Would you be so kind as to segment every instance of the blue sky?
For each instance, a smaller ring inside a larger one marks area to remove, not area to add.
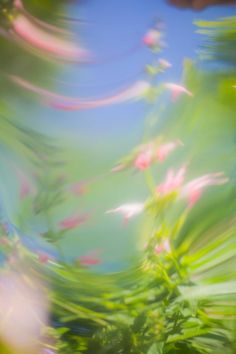
[[[100,97],[110,94],[143,77],[142,73],[146,64],[152,62],[152,55],[148,49],[141,45],[141,39],[154,22],[155,18],[159,18],[165,23],[166,31],[165,39],[167,46],[161,56],[169,60],[173,65],[164,78],[169,81],[176,82],[181,81],[181,74],[183,58],[187,57],[194,58],[196,54],[196,50],[201,42],[201,36],[196,34],[193,23],[194,19],[211,19],[236,14],[236,6],[221,6],[211,7],[200,12],[196,12],[189,10],[181,10],[167,4],[166,0],[84,0],[70,6],[69,15],[81,19],[82,24],[74,23],[71,28],[76,34],[76,39],[85,47],[90,50],[95,59],[99,63],[75,66],[65,66],[59,79],[65,83],[55,87],[55,90],[76,97]],[[62,127],[64,133],[80,136],[82,140],[95,135],[103,138],[112,134],[123,134],[124,127],[136,131],[137,137],[141,134],[143,118],[147,109],[146,105],[138,103],[128,103],[87,111],[65,112],[55,111],[43,108],[39,110],[40,122],[47,121],[47,130],[51,128],[53,133]]]
[[[81,0],[70,4],[68,15],[81,21],[71,23],[71,29],[75,34],[75,39],[91,52],[97,64],[67,65],[61,67],[56,78],[54,90],[68,96],[90,98],[107,96],[140,79],[144,78],[143,73],[146,64],[152,62],[153,58],[152,54],[141,42],[144,35],[152,26],[157,17],[165,23],[165,41],[167,46],[161,56],[169,60],[173,66],[165,75],[165,80],[178,83],[181,79],[181,75],[183,59],[187,57],[194,59],[196,55],[196,51],[203,40],[201,36],[195,33],[195,27],[192,22],[197,19],[216,19],[220,17],[236,15],[236,6],[220,6],[210,7],[200,12],[195,12],[191,10],[182,10],[169,5],[165,0]],[[95,143],[106,144],[106,140],[115,135],[119,139],[129,132],[131,144],[138,142],[142,135],[144,118],[148,110],[147,104],[140,102],[129,102],[87,111],[64,112],[43,107],[39,104],[36,111],[34,106],[31,112],[27,104],[29,114],[28,121],[32,123],[32,114],[35,118],[34,125],[50,134],[61,135],[78,140],[83,144],[91,145],[91,139],[97,138]],[[25,107],[21,102],[22,113],[25,117]]]

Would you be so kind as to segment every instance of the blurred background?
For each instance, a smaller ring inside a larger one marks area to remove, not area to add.
[[[9,23],[3,25],[1,40],[1,93],[2,116],[9,116],[11,121],[25,129],[26,141],[33,131],[42,134],[53,161],[60,160],[52,173],[56,172],[62,179],[55,184],[64,188],[64,198],[53,208],[49,207],[52,228],[56,228],[60,220],[81,212],[85,221],[62,237],[58,242],[67,261],[75,261],[79,256],[92,252],[96,252],[103,261],[95,267],[103,271],[112,271],[124,268],[138,257],[145,242],[142,229],[142,216],[125,225],[119,215],[106,215],[105,211],[127,202],[144,201],[149,193],[142,174],[138,171],[110,172],[120,159],[138,145],[155,137],[164,135],[166,140],[181,139],[183,145],[160,170],[153,172],[157,183],[169,165],[177,165],[185,160],[193,162],[193,174],[215,169],[219,170],[232,169],[232,151],[234,144],[232,112],[228,109],[225,96],[218,99],[221,88],[212,83],[222,68],[221,62],[209,63],[200,53],[205,39],[197,31],[196,20],[210,21],[236,14],[235,5],[207,7],[196,13],[192,8],[182,9],[164,1],[125,1],[86,0],[78,2],[58,2],[56,10],[50,1],[43,3],[26,1],[22,4],[14,2],[16,10],[27,17],[26,11],[45,21],[49,18],[53,25],[68,33],[75,45],[86,49],[88,57],[79,61],[53,58],[29,48],[8,30]],[[56,254],[43,235],[48,231],[43,213],[32,213],[33,193],[26,193],[26,199],[19,196],[25,174],[33,181],[35,172],[24,149],[20,152],[16,136],[7,137],[8,126],[2,131],[1,166],[1,196],[3,212],[20,231],[30,247],[38,247]],[[57,95],[82,100],[94,100],[115,95],[139,81],[151,81],[146,65],[152,65],[160,59],[166,59],[171,65],[152,81],[153,85],[161,85],[166,82],[183,84],[186,77],[189,82],[188,88],[194,93],[194,97],[182,97],[176,102],[172,102],[168,94],[164,94],[159,100],[137,99],[125,99],[117,104],[115,100],[103,106],[91,106],[86,109],[58,109],[47,103]],[[152,50],[143,40],[146,33],[158,24],[163,37],[160,51]],[[45,176],[52,166],[37,165],[40,174]],[[71,193],[69,187],[75,183],[79,185],[77,192]],[[213,72],[210,78],[204,77],[204,70]],[[32,150],[34,139],[32,134],[28,148]],[[30,17],[34,25],[43,26]],[[150,114],[155,115],[154,122],[150,119]],[[232,88],[231,97],[236,98]],[[202,70],[202,74],[197,74],[197,70]],[[196,63],[196,69],[191,67]]]
[[[236,349],[235,217],[236,43],[236,1],[204,0],[138,0],[83,0],[79,1],[27,0],[0,0],[0,118],[1,122],[0,141],[0,353],[7,354],[83,354],[221,354],[233,354]]]

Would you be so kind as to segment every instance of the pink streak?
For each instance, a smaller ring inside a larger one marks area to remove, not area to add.
[[[124,164],[120,164],[111,169],[111,172],[118,172],[123,171],[126,167],[126,165]]]
[[[188,200],[188,205],[189,207],[193,207],[200,198],[202,194],[204,189],[209,186],[216,185],[220,185],[224,184],[228,182],[228,178],[227,178],[223,175],[224,174],[220,172],[218,173],[211,173],[197,178],[187,183],[183,188],[181,193],[182,197],[186,197]]]
[[[13,75],[9,75],[9,79],[17,85],[25,89],[26,90],[36,94],[38,94],[43,98],[45,99],[45,102],[49,101],[49,99],[66,100],[72,100],[72,98],[61,95],[55,93],[42,88],[35,85],[17,76]]]
[[[68,34],[68,31],[50,24],[46,22],[40,20],[29,13],[25,8],[21,0],[15,0],[14,3],[15,8],[22,14],[26,16],[25,17],[32,21],[32,23],[38,24],[40,26],[50,31],[51,32],[55,32],[63,34]]]
[[[61,221],[59,224],[62,229],[72,229],[76,228],[81,225],[85,223],[90,217],[88,214],[80,214],[75,216],[69,217]]]
[[[173,152],[178,146],[183,145],[181,141],[180,140],[176,140],[176,141],[171,142],[161,145],[157,150],[156,155],[159,162],[164,162],[165,160],[171,152]]]
[[[181,94],[187,94],[189,96],[193,96],[193,93],[183,86],[172,83],[167,83],[166,82],[165,87],[171,91],[172,95],[172,98],[174,102]]]
[[[106,97],[101,99],[90,100],[78,99],[73,103],[67,102],[59,102],[55,101],[51,103],[51,106],[58,109],[70,111],[78,110],[93,109],[113,104],[117,104],[126,101],[139,98],[143,96],[151,86],[145,81],[138,81],[126,89],[123,90],[111,96]]]
[[[97,256],[97,252],[95,251],[91,252],[86,255],[82,256],[79,257],[79,261],[81,265],[86,266],[91,266],[96,265],[101,263],[101,259]]]
[[[34,47],[56,57],[68,60],[75,61],[81,60],[88,59],[88,53],[83,49],[79,48],[70,42],[51,34],[38,26],[37,24],[32,22],[28,17],[23,14],[18,14],[12,22],[12,26],[15,34],[24,41]]]
[[[35,85],[17,76],[9,75],[10,80],[19,86],[33,93],[40,95],[44,102],[54,108],[67,111],[93,109],[113,104],[117,104],[126,101],[134,99],[138,99],[142,97],[150,87],[149,83],[145,81],[138,81],[129,87],[111,96],[106,97],[101,99],[88,100],[81,98],[74,98],[61,95],[50,91]]]

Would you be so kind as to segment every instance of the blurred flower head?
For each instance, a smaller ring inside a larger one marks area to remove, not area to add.
[[[143,38],[143,43],[147,46],[151,48],[154,48],[161,45],[161,36],[162,38],[161,32],[156,29],[150,29]]]
[[[173,151],[179,146],[183,145],[183,143],[179,140],[175,140],[168,143],[163,144],[158,147],[156,151],[156,156],[158,161],[161,162],[165,161],[165,160],[172,151]]]
[[[187,198],[189,207],[191,207],[195,205],[195,204],[200,198],[203,192],[206,187],[216,185],[220,185],[224,184],[228,182],[228,178],[225,177],[223,173],[219,172],[220,173],[211,173],[194,179],[186,184],[185,185],[182,189],[181,194],[182,197]]]
[[[158,61],[160,66],[164,69],[168,69],[168,68],[172,67],[172,64],[168,61],[162,58],[161,57]]]
[[[26,274],[8,271],[2,273],[0,276],[0,315],[1,319],[0,334],[1,340],[14,350],[27,353],[37,353],[41,347],[40,342],[41,331],[43,327],[47,325],[48,319],[47,311],[48,309],[48,302],[45,294],[42,288],[42,284],[37,281],[37,280]]]
[[[90,266],[97,265],[101,263],[101,260],[99,256],[97,251],[92,251],[84,255],[80,256],[78,259],[79,263],[83,266]]]
[[[167,89],[171,91],[172,99],[174,102],[181,94],[185,94],[189,96],[193,96],[193,93],[185,87],[184,86],[173,83],[166,83],[165,86]]]
[[[48,263],[48,262],[50,258],[50,257],[47,253],[40,251],[38,253],[38,260],[41,264],[45,264]]]
[[[59,223],[60,227],[63,229],[72,229],[76,228],[81,225],[85,223],[85,222],[89,220],[90,216],[88,213],[84,213],[82,214],[76,215],[66,218]]]
[[[139,153],[134,162],[134,167],[138,168],[137,169],[142,171],[146,169],[151,165],[153,157],[153,151],[151,147],[149,147],[144,151]]]
[[[156,254],[160,254],[164,252],[170,253],[169,252],[171,251],[170,244],[169,240],[168,239],[166,240],[162,243],[156,245],[154,249],[154,250]]]
[[[172,169],[168,170],[166,177],[163,183],[160,184],[156,189],[157,193],[161,195],[161,196],[165,196],[180,189],[183,183],[186,171],[186,166],[182,167],[176,172]]]
[[[142,203],[137,202],[137,203],[124,204],[114,209],[111,209],[105,212],[108,214],[109,213],[118,213],[124,216],[125,221],[127,221],[131,218],[143,212],[144,208],[144,204]]]

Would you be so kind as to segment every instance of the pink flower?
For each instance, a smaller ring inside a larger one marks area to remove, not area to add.
[[[193,96],[192,92],[191,92],[186,88],[183,86],[172,83],[167,83],[166,82],[165,87],[171,91],[172,95],[172,99],[175,100],[182,94],[184,93],[188,95],[189,96]]]
[[[183,183],[186,171],[186,167],[182,167],[175,174],[173,170],[168,171],[165,181],[157,187],[157,193],[162,196],[165,196],[175,191],[180,190],[180,197],[187,198],[188,202],[188,206],[191,207],[199,200],[205,188],[212,185],[221,185],[227,182],[228,180],[221,172],[217,173],[211,173],[197,178],[189,182],[183,186]]]
[[[173,66],[172,65],[169,61],[168,61],[164,59],[160,58],[158,61],[160,65],[163,69],[167,69]]]
[[[89,219],[89,215],[87,214],[80,214],[75,216],[69,217],[61,221],[59,224],[62,229],[73,229],[79,226],[84,223]]]
[[[155,250],[154,248],[156,254],[159,254],[163,252],[168,252],[168,254],[171,250],[169,240],[165,240],[164,242],[155,246]]]
[[[76,183],[75,183],[70,186],[70,190],[73,194],[77,196],[81,196],[85,194],[87,191],[88,193],[88,184],[84,181],[80,181]]]
[[[124,216],[125,221],[127,221],[134,216],[139,214],[143,212],[144,208],[144,204],[142,203],[133,203],[129,204],[125,204],[118,207],[117,208],[106,211],[106,213],[119,213]]]
[[[28,180],[26,179],[25,179],[21,181],[20,190],[20,198],[23,199],[27,197],[30,193],[31,191],[31,187]]]
[[[14,3],[15,8],[19,10],[24,10],[23,4],[22,4],[21,0],[15,0]]]
[[[25,14],[19,14],[12,20],[12,25],[16,38],[21,40],[25,42],[29,45],[42,51],[54,57],[72,61],[77,61],[87,59],[88,53],[83,49],[79,48],[72,43],[53,34],[51,30],[46,32],[45,26],[41,26],[34,21],[30,19],[30,17]]]
[[[134,165],[137,169],[142,171],[148,168],[150,165],[152,161],[153,156],[153,152],[151,148],[148,148],[146,151],[140,152],[138,156],[136,158],[134,162]]]
[[[97,252],[95,251],[91,252],[86,255],[82,256],[79,257],[79,263],[84,266],[91,266],[96,265],[101,263],[101,259],[97,256]]]
[[[152,29],[150,29],[143,38],[143,43],[147,46],[152,48],[153,47],[157,46],[161,44],[161,34],[158,30]]]
[[[121,171],[129,167],[131,163],[137,169],[141,171],[143,171],[150,167],[151,164],[157,160],[162,163],[172,151],[176,149],[179,145],[183,145],[183,144],[180,140],[176,140],[160,145],[157,149],[157,142],[153,141],[152,141],[147,144],[140,145],[138,149],[138,152],[135,153],[135,157],[130,161],[127,162],[122,164],[122,163],[114,167],[111,171],[112,172],[116,172]]]
[[[175,173],[173,169],[168,170],[165,181],[157,187],[156,191],[158,191],[156,192],[162,196],[165,196],[173,192],[179,190],[177,189],[181,188],[182,184],[183,183],[186,171],[186,167],[182,167]]]
[[[20,195],[20,199],[24,199],[25,198],[31,194],[34,194],[36,191],[35,187],[33,185],[26,175],[20,170],[17,170],[16,173],[20,182],[20,189],[19,193]]]
[[[225,177],[224,177],[223,173],[219,172],[220,173],[211,173],[197,178],[187,183],[182,189],[181,196],[185,198],[187,198],[189,207],[193,207],[196,203],[200,198],[205,188],[212,185],[220,185],[224,184],[229,180]]]
[[[48,263],[49,259],[50,259],[48,254],[43,252],[38,252],[38,260],[41,264],[45,264]]]
[[[178,146],[183,145],[183,144],[180,140],[176,140],[176,141],[171,142],[161,145],[157,150],[156,155],[159,162],[163,162],[168,156],[171,152],[175,150]]]

